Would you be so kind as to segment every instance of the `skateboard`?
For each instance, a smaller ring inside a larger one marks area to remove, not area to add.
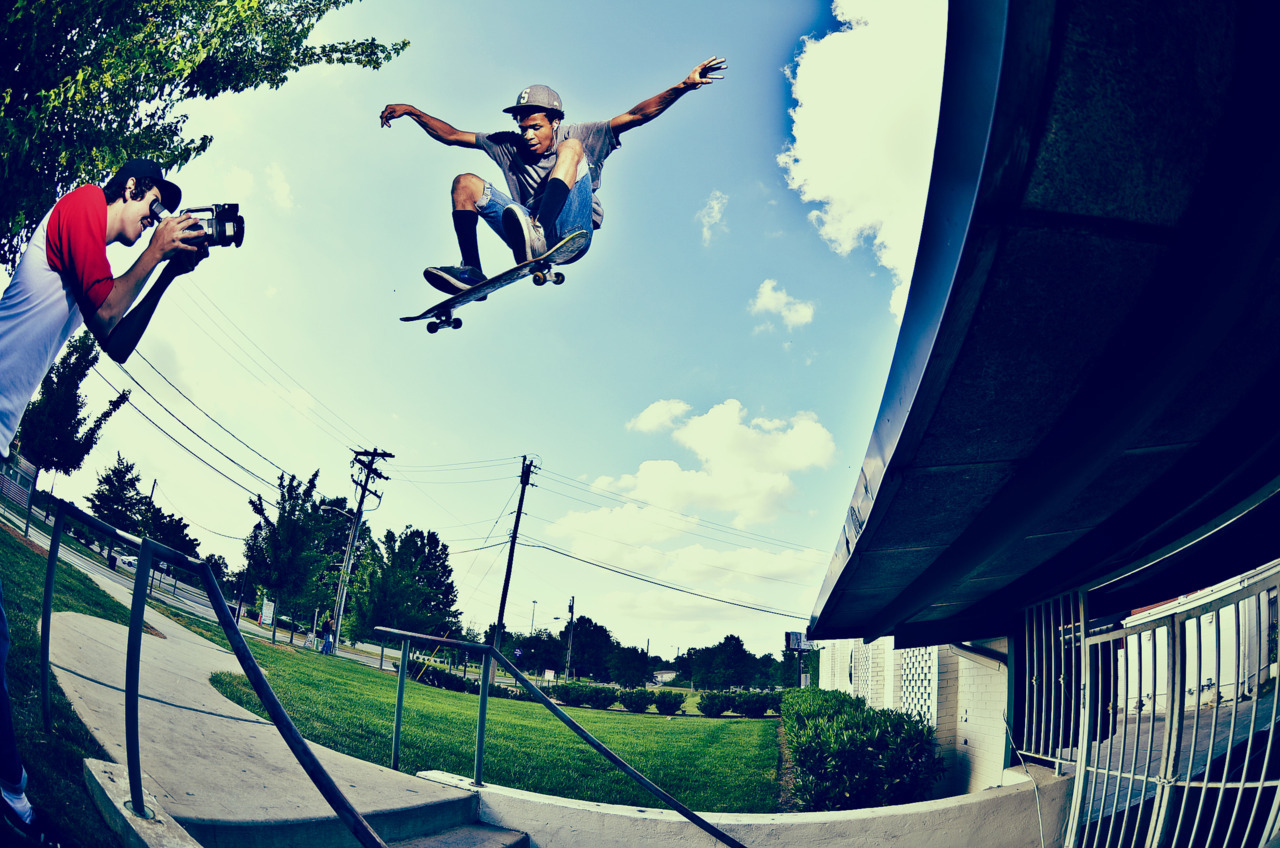
[[[529,260],[495,276],[476,286],[447,298],[418,315],[402,317],[400,321],[409,322],[429,319],[426,328],[432,335],[442,328],[459,329],[462,324],[461,319],[452,315],[456,309],[473,301],[483,299],[493,292],[527,276],[532,276],[535,285],[543,285],[549,281],[556,285],[563,284],[565,277],[561,272],[551,270],[553,266],[573,257],[587,241],[587,232],[579,230],[569,235],[541,256]]]

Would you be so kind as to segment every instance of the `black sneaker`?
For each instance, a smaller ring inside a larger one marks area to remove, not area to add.
[[[484,282],[486,278],[482,272],[470,266],[450,266],[438,268],[428,268],[424,270],[423,275],[427,282],[439,290],[451,295],[460,293]]]
[[[38,808],[34,808],[31,823],[25,822],[8,803],[0,800],[0,810],[3,814],[3,824],[0,824],[0,833],[6,836],[5,845],[11,844],[9,838],[14,835],[20,840],[17,844],[21,845],[40,846],[44,848],[80,848],[79,843],[63,834],[59,830]]]

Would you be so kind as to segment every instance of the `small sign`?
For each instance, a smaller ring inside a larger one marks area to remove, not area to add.
[[[555,670],[551,669],[544,669],[544,680],[550,682],[554,682],[556,679],[556,674]]]
[[[266,600],[263,602],[261,615],[259,621],[260,626],[265,627],[271,627],[274,617],[274,601]]]
[[[804,638],[804,633],[796,631],[786,632],[786,650],[801,651],[808,651],[816,649],[814,643]]]

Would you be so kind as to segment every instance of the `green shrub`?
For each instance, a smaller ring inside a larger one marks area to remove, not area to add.
[[[767,705],[767,709],[780,716],[782,711],[781,706],[783,695],[783,690],[771,690],[771,691],[760,693]]]
[[[735,702],[734,711],[747,718],[762,718],[769,708],[770,702],[765,693],[751,692],[737,692]]]
[[[550,696],[566,706],[579,707],[586,701],[590,687],[584,684],[570,682],[553,686],[550,690]]]
[[[587,691],[585,694],[584,703],[587,707],[604,710],[609,708],[617,701],[619,690],[606,686],[586,686]]]
[[[617,700],[626,710],[633,713],[645,713],[656,700],[655,694],[646,689],[619,690]]]
[[[737,697],[735,693],[727,692],[716,692],[703,692],[699,700],[698,709],[704,716],[713,717],[718,717],[729,711],[734,710]]]
[[[682,709],[685,701],[685,696],[682,692],[666,690],[660,690],[655,693],[655,708],[659,714],[667,716],[673,715]]]
[[[934,728],[917,716],[894,710],[869,709],[864,700],[837,691],[809,689],[787,691],[782,700],[782,721],[795,766],[795,795],[805,811],[842,810],[907,803],[926,799],[933,784],[943,775],[944,767],[933,739]]]

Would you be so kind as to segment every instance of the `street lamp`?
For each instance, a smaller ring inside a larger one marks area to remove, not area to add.
[[[531,638],[534,634],[534,621],[536,614],[536,607],[537,601],[533,599],[532,603],[531,622],[529,634]]]

